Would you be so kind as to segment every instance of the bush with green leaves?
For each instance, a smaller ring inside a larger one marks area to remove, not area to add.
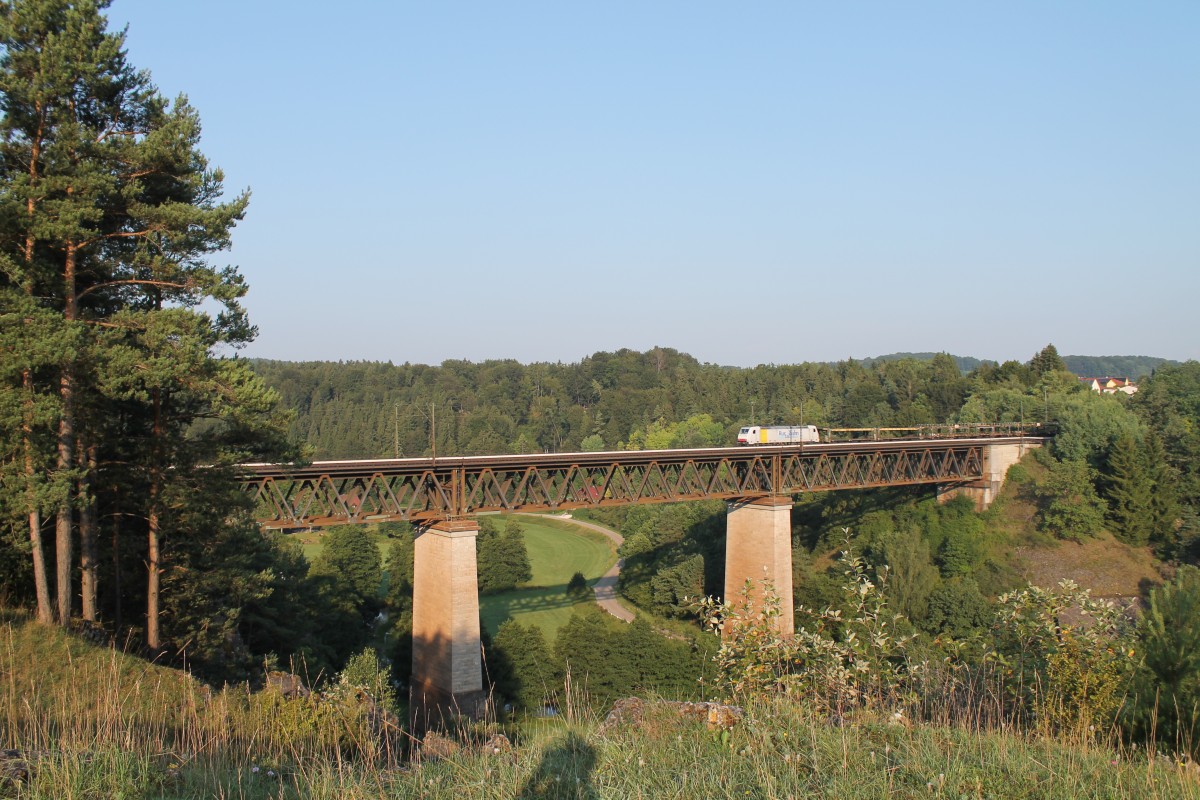
[[[331,694],[344,700],[357,697],[364,693],[369,696],[375,703],[393,712],[400,709],[395,689],[392,685],[390,671],[386,665],[381,662],[374,648],[367,647],[350,658],[331,690]]]
[[[930,594],[927,614],[920,624],[923,629],[935,635],[945,635],[958,639],[964,638],[984,629],[989,625],[992,613],[991,607],[975,580],[969,577],[956,577],[943,582]]]
[[[798,630],[787,636],[777,626],[783,602],[769,582],[764,582],[757,594],[749,583],[738,600],[725,602],[709,597],[698,602],[698,611],[707,628],[721,635],[721,646],[714,658],[718,684],[732,699],[741,701],[783,694],[811,704],[816,713],[839,713],[853,706],[889,706],[906,692],[907,663],[904,652],[913,635],[903,633],[908,621],[888,609],[885,588],[887,569],[880,569],[880,581],[872,580],[868,564],[848,548],[841,556],[845,566],[843,590],[846,610],[797,608]]]
[[[1104,527],[1104,513],[1103,506],[1094,488],[1095,472],[1084,460],[1060,460],[1048,456],[1043,458],[1048,470],[1043,479],[1035,486],[1034,491],[1039,503],[1039,526],[1042,530],[1062,539],[1077,541],[1097,534]]]
[[[1092,598],[1088,590],[1080,589],[1073,581],[1063,580],[1055,591],[1033,586],[1001,596],[992,629],[996,648],[992,652],[1010,709],[1015,716],[1048,732],[1068,732],[1088,737],[1107,730],[1119,706],[1134,666],[1132,625],[1128,617],[1111,602]]]

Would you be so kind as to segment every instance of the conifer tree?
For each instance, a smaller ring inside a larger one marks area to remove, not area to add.
[[[276,398],[240,360],[215,358],[218,347],[240,347],[255,334],[238,302],[247,288],[234,267],[214,268],[207,257],[229,246],[231,230],[246,210],[247,193],[224,199],[223,176],[199,153],[200,119],[184,96],[171,103],[160,96],[147,75],[127,63],[122,33],[109,33],[103,12],[108,0],[8,0],[0,4],[0,282],[6,305],[22,297],[24,323],[52,315],[54,335],[67,342],[54,360],[26,364],[15,378],[6,376],[5,394],[20,398],[22,464],[6,469],[20,472],[33,555],[40,615],[48,569],[41,568],[40,513],[54,512],[57,618],[64,623],[72,616],[75,537],[80,536],[85,614],[96,614],[98,549],[93,505],[98,495],[122,498],[123,507],[109,510],[112,519],[145,520],[146,636],[150,648],[160,648],[159,597],[166,534],[189,516],[183,512],[198,490],[223,492],[211,474],[192,482],[190,465],[224,466],[248,454],[284,453]],[[214,317],[198,309],[208,300],[222,308]],[[116,468],[116,450],[135,468]],[[230,497],[221,502],[232,514],[240,505]]]
[[[506,668],[503,675],[494,676],[497,690],[521,707],[529,711],[538,710],[557,694],[562,678],[551,657],[551,651],[540,628],[536,626],[523,626],[514,620],[508,620],[500,625],[492,644],[494,649],[503,653]]]
[[[339,594],[354,606],[365,619],[371,618],[378,612],[380,605],[379,592],[382,580],[382,560],[378,549],[366,529],[360,525],[341,525],[329,529],[325,536],[325,542],[323,550],[313,563],[311,569],[313,575],[325,576],[332,580]]]
[[[1153,498],[1153,485],[1146,468],[1143,454],[1131,436],[1121,436],[1109,453],[1104,493],[1108,503],[1108,518],[1114,526],[1113,531],[1121,540],[1133,545],[1144,545],[1150,540],[1154,529]]]
[[[1039,378],[1053,372],[1068,372],[1066,365],[1053,344],[1048,344],[1032,358],[1028,365],[1032,373]]]
[[[1149,514],[1152,540],[1174,545],[1177,528],[1183,513],[1180,497],[1179,475],[1170,463],[1161,438],[1151,429],[1143,443],[1142,450],[1150,491]]]

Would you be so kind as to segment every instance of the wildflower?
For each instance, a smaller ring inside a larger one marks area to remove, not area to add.
[[[253,773],[257,774],[260,770],[259,766],[255,765],[252,765],[251,769],[252,773]]]

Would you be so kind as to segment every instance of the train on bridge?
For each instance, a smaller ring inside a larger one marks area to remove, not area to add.
[[[813,425],[793,426],[763,426],[752,425],[742,427],[739,431],[737,438],[737,443],[742,445],[815,443],[820,441],[820,437],[817,427]]]

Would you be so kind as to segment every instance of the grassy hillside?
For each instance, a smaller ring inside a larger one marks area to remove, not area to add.
[[[517,518],[524,530],[533,576],[527,585],[513,591],[480,597],[481,617],[485,628],[493,634],[506,619],[513,618],[525,625],[537,625],[551,642],[559,628],[568,621],[574,608],[581,603],[566,595],[567,582],[578,571],[591,582],[602,576],[617,559],[611,542],[604,536],[552,518],[522,515]],[[589,604],[593,601],[589,598],[582,602]]]
[[[356,798],[379,797],[478,798],[708,798],[865,797],[1196,798],[1200,793],[1195,766],[1163,757],[1036,736],[899,722],[862,711],[835,725],[807,714],[802,704],[784,701],[748,705],[744,720],[725,733],[666,709],[653,707],[640,719],[605,731],[597,714],[575,711],[568,720],[540,721],[525,730],[506,728],[512,751],[500,740],[483,748],[477,744],[500,729],[484,725],[461,731],[464,746],[441,759],[412,761],[382,747],[362,715],[330,702],[229,689],[212,695],[185,675],[37,626],[21,615],[8,612],[0,623],[0,735],[31,769],[27,778],[5,784],[5,793],[28,798]]]
[[[1044,474],[1046,469],[1030,454],[1022,459],[1015,479],[1007,481],[997,501],[987,514],[989,528],[1000,534],[997,539],[1001,556],[1024,581],[1038,586],[1052,587],[1067,578],[1092,591],[1093,596],[1116,600],[1143,597],[1150,587],[1162,582],[1161,563],[1149,546],[1135,547],[1120,541],[1110,531],[1102,530],[1077,542],[1053,538],[1037,530],[1034,504],[1029,495],[1028,482]]]

